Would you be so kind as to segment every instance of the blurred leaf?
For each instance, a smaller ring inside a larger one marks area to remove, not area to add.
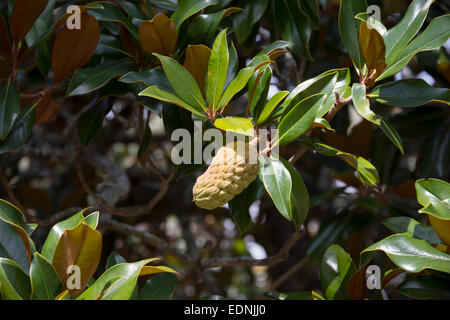
[[[193,15],[205,8],[209,6],[216,5],[218,2],[218,0],[180,0],[177,9],[173,14],[171,18],[174,22],[178,29],[184,21]]]
[[[414,107],[426,104],[432,102],[438,102],[450,105],[450,90],[446,88],[438,88],[430,86],[423,79],[405,79],[403,80],[395,81],[380,85],[374,88],[368,96],[369,98],[381,103],[394,106],[405,107]]]
[[[36,108],[35,117],[35,125],[39,124],[53,121],[57,118],[57,114],[59,110],[59,105],[52,99],[47,95],[45,95],[38,104]]]
[[[213,37],[219,27],[221,21],[228,16],[237,12],[242,11],[242,8],[233,7],[229,7],[218,12],[203,14],[199,15],[190,23],[188,32],[190,37],[194,43],[199,42],[209,43]]]
[[[233,23],[234,33],[239,44],[243,44],[250,36],[254,25],[259,22],[265,11],[267,7],[268,1],[266,0],[244,0],[239,2],[239,6],[243,6],[243,11],[233,17]]]
[[[227,30],[225,28],[215,39],[209,60],[207,72],[207,77],[205,81],[205,94],[211,110],[216,110],[219,104],[219,102],[223,94],[226,81],[229,63],[229,52],[226,34]]]
[[[353,18],[358,14],[367,10],[367,5],[365,0],[341,0],[339,15],[339,29],[342,39],[355,66],[358,70],[362,70],[364,62],[359,43],[359,39],[361,20]]]
[[[55,249],[52,261],[52,264],[61,279],[65,289],[69,289],[70,296],[75,295],[85,288],[88,282],[96,270],[100,260],[102,245],[102,237],[100,233],[83,222],[82,222],[74,228],[65,230],[61,236]],[[80,280],[81,288],[77,289],[66,288],[66,283],[70,275],[68,272],[72,266],[78,266],[80,269]]]
[[[215,121],[214,124],[216,128],[227,131],[252,137],[254,136],[254,130],[252,122],[250,119],[238,117],[229,117],[225,118],[220,118]]]
[[[114,266],[118,264],[126,263],[126,261],[120,254],[116,252],[112,252],[109,256],[107,260],[106,266],[105,270],[107,270]]]
[[[384,225],[393,231],[397,233],[407,233],[416,238],[420,239],[425,240],[432,244],[437,244],[442,243],[440,239],[432,227],[420,223],[414,219],[407,217],[392,217],[383,221]]]
[[[343,212],[322,221],[321,222],[319,232],[312,240],[309,246],[306,254],[309,256],[309,260],[314,261],[321,260],[328,247],[334,244],[337,244],[345,247],[349,240],[354,234],[363,230],[369,225],[372,219],[372,215],[368,211],[358,214],[344,210]]]
[[[133,39],[139,40],[139,33],[138,29],[120,8],[116,5],[110,2],[102,1],[100,8],[96,7],[92,8],[93,9],[88,12],[99,21],[108,22],[115,22],[119,23],[125,27],[131,34],[135,38]]]
[[[418,276],[416,277],[408,276],[405,281],[400,284],[396,289],[399,292],[411,298],[416,299],[446,300],[450,300],[450,282],[436,277],[430,276]]]
[[[11,260],[3,258],[0,258],[0,289],[2,300],[29,300],[31,296],[31,288],[30,279],[28,275],[23,271],[17,263]]]
[[[6,83],[0,86],[0,142],[6,139],[11,130],[13,126],[14,122],[18,116],[21,110],[19,94],[17,90],[11,80],[10,78]]]
[[[168,56],[172,55],[176,48],[178,39],[178,30],[171,20],[166,16],[162,14],[158,14],[150,21],[143,21],[139,29],[139,36],[142,49],[146,52],[150,54],[156,53]]]
[[[211,53],[211,49],[203,45],[189,45],[186,50],[186,56],[185,61],[183,66],[190,72],[197,82],[200,88],[203,93],[205,92],[205,81],[207,74],[208,66],[210,58]]]
[[[35,106],[22,109],[22,110],[15,120],[12,128],[8,135],[4,141],[0,141],[0,154],[18,149],[25,144],[31,135],[32,129],[34,124],[35,112]]]
[[[264,296],[270,299],[277,300],[313,300],[312,297],[312,292],[308,291],[296,292],[284,293],[275,291],[265,292]]]
[[[171,299],[178,281],[177,277],[175,275],[168,273],[162,273],[164,274],[159,274],[153,277],[147,281],[142,289],[139,294],[139,300],[167,300]]]
[[[356,268],[353,263],[348,253],[344,249],[337,245],[333,245],[328,248],[323,257],[320,269],[320,276],[323,290],[327,299],[349,299],[345,289],[348,281],[352,275],[356,272]]]
[[[94,67],[86,68],[77,70],[72,78],[66,95],[70,97],[80,95],[85,95],[101,88],[108,83],[111,79],[124,76],[126,74],[131,71],[133,64],[130,60],[123,60],[121,61],[116,61],[99,65]]]
[[[264,195],[265,191],[264,189],[264,185],[257,179],[249,185],[250,186],[240,194],[234,197],[229,203],[230,210],[234,221],[238,227],[241,234],[246,233],[250,227],[252,222],[249,210],[251,205],[256,201],[260,200]]]
[[[14,0],[14,7],[10,19],[10,25],[11,35],[16,45],[25,38],[26,35],[30,30],[35,22],[44,10],[47,5],[48,0]]]
[[[141,72],[133,71],[129,72],[119,79],[119,81],[125,83],[129,84],[138,83],[142,83],[148,86],[156,85],[161,89],[169,92],[174,93],[173,89],[165,74],[163,70],[154,68],[155,69],[149,69]]]
[[[373,251],[384,251],[392,261],[393,263],[407,272],[416,273],[420,272],[426,269],[431,269],[450,273],[450,255],[446,254],[435,248],[423,240],[416,239],[406,233],[389,236],[365,249],[362,253],[365,253]]]
[[[58,275],[52,265],[42,256],[39,253],[35,252],[33,256],[33,260],[30,268],[30,272],[32,292],[31,296],[33,300],[53,300],[60,294],[62,290],[61,281]]]
[[[279,132],[279,136],[278,140],[275,144],[279,142],[282,145],[293,141],[307,131],[312,125],[316,117],[317,112],[324,102],[326,97],[323,93],[319,93],[301,101],[295,106],[285,115],[282,118],[278,127]]]
[[[100,103],[91,108],[85,112],[81,115],[77,122],[77,131],[81,144],[86,148],[90,142],[98,135],[102,127],[105,115],[104,112],[104,108],[102,103]]]
[[[264,185],[266,190],[272,199],[276,207],[285,219],[292,221],[292,205],[291,201],[292,181],[290,174],[288,170],[279,159],[276,159],[272,157],[267,158],[261,154],[259,157],[259,164],[260,168],[259,173],[259,178]]]
[[[407,11],[400,22],[394,27],[386,32],[385,36],[386,48],[386,60],[390,64],[396,60],[400,53],[414,37],[420,29],[426,18],[429,8],[434,1],[435,0],[414,0],[409,6]]]
[[[449,14],[441,16],[434,19],[423,32],[398,53],[398,57],[393,61],[388,61],[388,65],[386,69],[383,73],[376,81],[380,81],[389,77],[401,71],[418,52],[434,50],[442,46],[448,39],[450,35],[450,29],[441,27],[450,24],[450,16]]]
[[[100,38],[100,27],[98,21],[90,15],[86,14],[82,14],[81,19],[81,29],[68,30],[66,26],[57,34],[53,47],[51,62],[52,69],[54,76],[56,82],[60,82],[69,76],[75,71],[87,63],[94,53]]]
[[[145,128],[143,139],[138,151],[138,158],[140,158],[145,155],[148,151],[151,143],[152,138],[152,134],[150,126],[147,124],[146,123]]]
[[[292,50],[303,57],[309,60],[313,60],[308,46],[311,35],[311,27],[309,19],[303,8],[302,2],[294,0],[281,0],[273,2],[277,24],[283,39],[292,43]]]

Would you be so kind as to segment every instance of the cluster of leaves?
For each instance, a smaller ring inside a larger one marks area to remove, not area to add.
[[[393,279],[403,273],[407,273],[406,277],[396,289],[401,293],[409,297],[419,299],[448,299],[450,287],[447,280],[450,273],[449,237],[450,215],[450,205],[448,201],[450,194],[450,183],[437,179],[423,179],[415,182],[418,202],[424,206],[419,212],[429,215],[432,226],[425,225],[412,218],[406,217],[393,217],[382,221],[387,227],[396,233],[370,246],[362,251],[358,267],[355,264],[350,256],[341,246],[334,244],[327,249],[321,261],[320,272],[322,289],[326,299],[361,299],[365,298],[366,278],[366,269],[372,260],[374,251],[383,251],[395,266],[382,271],[380,289],[384,289]],[[324,299],[316,291],[291,293],[269,292],[265,296],[274,299],[307,300],[319,300]],[[381,299],[381,290],[374,293]]]
[[[85,216],[86,209],[55,225],[49,233],[40,253],[36,250],[35,244],[30,237],[36,228],[37,224],[26,224],[19,209],[4,200],[0,200],[0,291],[2,300],[68,300],[72,299],[87,300],[169,299],[177,282],[176,272],[170,268],[163,266],[151,266],[147,265],[159,259],[147,259],[133,263],[128,263],[119,255],[113,253],[108,259],[105,271],[98,279],[92,278],[99,264],[102,251],[102,235],[96,230],[99,218],[99,213],[95,212]],[[139,286],[138,279],[143,279],[143,285]],[[163,289],[160,283],[164,283]]]

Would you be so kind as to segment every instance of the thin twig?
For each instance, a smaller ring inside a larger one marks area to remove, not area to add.
[[[2,169],[0,167],[0,179],[12,203],[18,207],[24,216],[25,220],[28,222],[35,222],[36,218],[33,216],[29,214],[25,207],[18,199],[15,195],[10,186],[7,178]]]
[[[299,261],[289,269],[285,272],[277,279],[276,279],[266,291],[270,291],[275,290],[281,285],[285,282],[307,263],[307,257],[305,257]]]
[[[304,236],[305,230],[303,226],[300,229],[296,230],[284,244],[278,253],[274,255],[264,259],[255,259],[248,257],[231,257],[202,259],[201,265],[203,268],[224,267],[249,266],[271,266],[279,263],[285,260],[289,257],[289,252],[292,247]]]

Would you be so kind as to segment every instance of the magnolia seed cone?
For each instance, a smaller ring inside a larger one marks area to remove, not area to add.
[[[237,142],[232,142],[220,148],[215,156],[212,160],[211,164],[204,174],[198,177],[193,189],[193,200],[198,207],[209,210],[212,210],[224,205],[246,189],[257,177],[259,168],[257,161],[256,149],[253,142],[249,143],[239,141]]]

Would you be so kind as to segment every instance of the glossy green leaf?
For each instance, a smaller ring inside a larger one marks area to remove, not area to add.
[[[88,12],[93,16],[99,21],[110,22],[115,22],[119,23],[125,27],[133,36],[137,40],[139,40],[139,33],[138,29],[121,9],[121,8],[114,4],[106,1],[101,1],[101,8],[94,8]]]
[[[290,174],[288,170],[279,159],[276,159],[272,157],[268,158],[260,154],[259,159],[259,164],[260,168],[259,173],[259,178],[263,183],[266,190],[272,199],[276,207],[283,217],[290,221],[292,220],[292,205],[291,201],[292,181]]]
[[[348,281],[352,275],[356,272],[356,268],[349,254],[341,247],[337,245],[333,245],[328,248],[323,257],[320,269],[320,276],[323,290],[324,290],[326,299],[349,299],[345,289]]]
[[[417,200],[423,207],[419,212],[428,214],[442,220],[450,220],[450,184],[445,181],[437,179],[426,178],[426,179],[417,180],[415,184],[416,191],[417,195]]]
[[[173,274],[167,273],[163,273],[155,276],[148,280],[143,287],[139,294],[139,300],[167,300],[171,299],[172,295],[174,294],[175,288],[178,282],[177,277]]]
[[[19,94],[17,90],[11,80],[10,78],[6,83],[0,86],[0,141],[5,140],[11,130],[15,120],[18,116],[21,110],[20,103]],[[1,142],[0,147],[1,149]]]
[[[371,186],[379,183],[380,179],[377,170],[370,162],[363,158],[349,153],[344,152],[322,143],[316,142],[311,139],[306,137],[301,137],[298,141],[303,144],[312,150],[326,156],[336,156],[340,158],[346,162],[355,169],[357,170],[360,181]]]
[[[118,264],[127,263],[127,262],[120,254],[116,252],[112,252],[109,256],[107,260],[106,266],[105,270],[107,270],[114,266]]]
[[[325,102],[318,112],[317,117],[323,117],[330,109],[336,101],[336,92],[339,96],[344,97],[350,83],[350,73],[348,68],[343,69],[338,69],[330,70],[303,82],[296,87],[288,96],[283,103],[273,115],[278,115],[282,113],[286,113],[301,101],[317,93],[322,93],[327,95]]]
[[[90,215],[85,218],[84,216],[86,208],[67,219],[60,222],[53,226],[48,235],[45,241],[41,251],[42,256],[49,261],[52,262],[56,246],[59,240],[62,235],[66,230],[74,228],[83,221],[95,229],[97,225],[88,222],[95,220],[90,218],[95,217],[95,213],[98,219],[98,212],[94,213]]]
[[[450,24],[450,14],[435,18],[421,34],[413,40],[399,53],[397,58],[393,62],[388,61],[388,65],[386,69],[376,81],[380,81],[389,77],[401,71],[418,52],[434,50],[442,46],[447,41],[450,36],[450,29],[442,27]]]
[[[27,142],[31,135],[35,119],[35,111],[36,105],[30,107],[24,108],[17,117],[14,122],[10,132],[4,141],[0,141],[0,154],[18,149],[22,146]]]
[[[259,71],[259,73],[255,73],[250,79],[248,84],[248,88],[249,96],[251,100],[249,103],[249,109],[250,115],[254,118],[258,118],[261,113],[263,108],[266,104],[272,78],[272,71],[270,67],[266,67]]]
[[[171,18],[174,22],[178,29],[184,21],[193,15],[205,8],[216,4],[220,1],[217,0],[180,0],[177,9],[174,13]]]
[[[201,117],[205,117],[204,111],[193,107],[173,94],[169,92],[160,89],[156,86],[152,86],[147,88],[138,95],[143,96],[154,98],[162,101],[171,103],[183,108]]]
[[[257,179],[249,185],[250,186],[240,194],[234,197],[229,203],[230,210],[234,221],[239,229],[240,233],[243,234],[247,232],[250,227],[252,222],[249,210],[251,205],[256,201],[260,200],[264,195],[265,191],[264,186],[259,179]]]
[[[147,124],[146,124],[143,138],[142,142],[139,147],[138,152],[138,158],[140,158],[145,154],[146,154],[149,149],[151,142],[152,138],[152,134],[150,126]]]
[[[85,147],[100,133],[103,123],[105,117],[103,104],[99,103],[89,109],[81,115],[77,122],[77,131],[81,144]]]
[[[355,66],[358,70],[362,70],[364,63],[359,43],[359,32],[361,21],[354,18],[356,15],[367,10],[367,5],[365,0],[341,0],[339,15],[339,30],[343,41]]]
[[[138,278],[144,266],[158,259],[148,259],[133,263],[124,263],[116,265],[107,270],[98,280],[81,294],[76,300],[128,300],[132,295],[137,283]]]
[[[291,202],[293,207],[292,212],[293,222],[298,229],[304,222],[306,220],[309,209],[309,194],[303,179],[298,171],[290,162],[283,158],[280,158],[286,168],[289,172],[292,180],[292,191]]]
[[[205,83],[205,93],[209,106],[212,110],[216,110],[223,93],[227,77],[229,62],[229,53],[226,33],[228,32],[225,28],[217,37],[213,45],[210,56]]]
[[[414,0],[409,6],[407,11],[401,21],[394,27],[386,32],[384,37],[386,45],[386,59],[389,64],[396,59],[399,54],[414,37],[420,29],[427,15],[429,8],[434,1],[435,0]]]
[[[273,4],[275,11],[275,18],[283,40],[288,41],[292,44],[292,50],[303,57],[309,60],[313,60],[308,46],[311,35],[311,25],[307,14],[303,9],[302,2],[294,0],[281,0],[273,2]]]
[[[85,95],[94,91],[106,85],[111,79],[123,76],[131,70],[133,65],[130,61],[116,61],[116,62],[101,65],[89,68],[80,69],[75,72],[69,85],[67,92],[67,96]]]
[[[254,25],[258,23],[267,8],[268,0],[243,0],[245,1],[240,1],[239,6],[243,7],[243,11],[235,15],[233,19],[233,25],[234,33],[239,44],[245,43],[247,39],[251,36]]]
[[[121,82],[129,84],[138,83],[142,83],[148,86],[152,86],[154,85],[161,89],[172,93],[173,94],[175,93],[163,70],[158,68],[154,68],[139,72],[135,71],[132,71],[126,74],[118,80]]]
[[[1,296],[3,300],[29,300],[31,295],[31,288],[30,279],[28,275],[23,271],[17,263],[11,260],[3,258],[0,258],[0,290]]]
[[[34,300],[54,300],[62,291],[61,281],[58,275],[53,267],[43,256],[36,252],[35,251],[30,269],[30,274],[32,291],[31,298]]]
[[[416,299],[446,300],[450,300],[450,281],[441,279],[437,277],[433,276],[419,276],[415,277],[409,276],[395,289],[400,293],[411,298]]]
[[[26,235],[25,231],[19,229],[15,225],[8,223],[3,220],[0,220],[0,257],[7,258],[12,260],[16,262],[24,270],[28,272],[30,264],[30,244],[27,245],[25,241],[29,241]]]
[[[284,116],[282,118],[278,127],[279,133],[279,137],[276,143],[280,143],[281,145],[286,144],[295,140],[309,129],[315,120],[317,112],[324,102],[326,97],[324,94],[316,94],[301,101],[295,106]]]
[[[190,37],[194,43],[200,42],[205,43],[209,43],[213,37],[219,27],[221,21],[228,16],[237,12],[242,11],[242,8],[233,7],[229,7],[220,11],[212,13],[207,13],[199,15],[190,23],[188,32]]]
[[[394,106],[405,107],[414,107],[426,104],[432,102],[438,102],[450,105],[450,90],[446,88],[438,88],[431,86],[422,79],[405,79],[403,80],[395,81],[380,85],[374,88],[368,96],[369,98],[381,103]]]
[[[380,127],[385,134],[391,141],[403,154],[404,150],[402,144],[401,138],[393,126],[388,123],[380,116],[374,113],[370,108],[370,100],[366,96],[366,88],[364,84],[354,83],[352,89],[352,93],[353,103],[357,112],[365,119],[375,124]]]
[[[206,109],[202,94],[194,77],[183,67],[175,60],[171,58],[156,54],[155,54],[160,60],[162,64],[167,77],[172,86],[179,97],[199,113],[206,110]]]
[[[246,67],[239,71],[238,75],[230,83],[223,94],[221,99],[218,105],[217,109],[220,110],[228,105],[233,97],[246,86],[255,69],[254,67]]]
[[[102,243],[102,238],[101,233],[82,222],[73,228],[65,230],[59,239],[54,251],[52,260],[52,264],[59,276],[63,284],[63,289],[69,289],[70,297],[79,293],[84,289],[95,272],[99,263],[101,257]],[[73,265],[79,267],[79,288],[68,288],[71,278],[71,274],[67,272],[71,269]]]
[[[420,223],[416,220],[409,217],[393,217],[385,220],[383,222],[384,225],[393,231],[397,233],[407,233],[416,238],[424,240],[432,244],[438,244],[442,242],[434,230],[431,226],[425,225]]]
[[[256,125],[260,125],[265,123],[268,119],[269,120],[271,115],[273,111],[280,103],[289,93],[288,91],[280,91],[275,94],[267,103],[263,109],[257,121],[256,120]]]
[[[226,118],[220,118],[215,121],[214,124],[216,128],[227,131],[252,137],[254,134],[254,130],[253,125],[251,120],[247,118],[235,117],[228,117]]]
[[[431,269],[450,273],[450,255],[447,254],[433,247],[425,241],[413,238],[412,236],[406,233],[401,234],[397,234],[386,238],[372,245],[364,250],[363,253],[374,251],[384,251],[393,263],[407,272],[416,273],[420,272],[426,269]]]

